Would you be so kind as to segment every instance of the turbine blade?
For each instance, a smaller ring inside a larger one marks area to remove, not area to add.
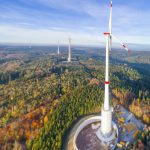
[[[109,32],[112,33],[112,0],[110,3],[110,10],[109,23]]]
[[[130,51],[124,43],[119,40],[121,39],[119,39],[112,34],[110,35],[114,38],[121,44],[122,48],[129,52],[130,52]]]
[[[112,39],[112,35],[111,37],[112,31],[112,1],[110,1],[110,10],[109,23],[109,31],[110,35],[109,42],[109,51],[111,51]]]

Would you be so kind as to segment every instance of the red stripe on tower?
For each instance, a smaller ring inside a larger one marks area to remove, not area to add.
[[[105,81],[105,84],[110,84],[110,82],[109,81]]]
[[[108,32],[104,32],[104,35],[110,35],[110,33]]]

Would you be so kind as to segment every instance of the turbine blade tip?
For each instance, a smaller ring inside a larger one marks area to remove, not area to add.
[[[111,8],[113,4],[111,0],[110,5]]]

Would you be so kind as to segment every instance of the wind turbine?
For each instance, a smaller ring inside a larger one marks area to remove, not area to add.
[[[101,127],[100,131],[101,135],[105,138],[103,139],[105,142],[106,138],[110,138],[109,139],[110,140],[114,137],[111,135],[113,134],[112,119],[112,110],[113,110],[110,104],[109,89],[109,83],[110,85],[109,78],[109,51],[111,51],[112,45],[112,38],[113,38],[117,39],[125,50],[129,52],[129,50],[126,46],[126,45],[121,42],[116,37],[112,34],[112,4],[113,4],[111,0],[110,5],[110,9],[109,26],[109,32],[105,32],[104,34],[106,37],[106,61],[105,68],[106,66],[105,71],[105,87],[104,102],[104,106],[103,104],[101,115],[102,115],[101,126]],[[111,139],[110,137],[111,137],[112,137]]]
[[[60,52],[59,43],[59,39],[58,42],[58,48],[57,53],[59,56]]]
[[[68,54],[68,62],[71,62],[71,38],[69,36],[69,41]]]
[[[31,41],[29,41],[29,49],[31,49]]]
[[[105,72],[105,88],[104,99],[104,103],[101,109],[101,116],[94,116],[84,120],[79,123],[78,127],[73,136],[73,139],[71,138],[68,143],[73,140],[73,144],[72,143],[71,146],[73,145],[73,150],[74,149],[87,149],[87,147],[94,150],[95,148],[104,149],[109,149],[114,150],[118,142],[118,136],[119,136],[117,124],[112,120],[112,114],[113,108],[110,103],[109,92],[109,83],[110,85],[109,78],[109,55],[110,55],[109,51],[111,50],[112,44],[112,40],[114,36],[113,37],[112,30],[112,0],[110,2],[110,8],[109,27],[109,31],[104,33],[104,34],[106,37],[106,62],[105,67],[106,65]],[[88,135],[93,134],[94,132],[98,139],[99,140],[95,140],[95,136],[90,136]],[[127,47],[123,44],[121,43],[124,49],[128,51],[129,51]],[[84,145],[81,146],[81,140],[83,141]],[[87,130],[83,130],[86,128]],[[96,125],[93,124],[97,123],[96,124]],[[88,130],[89,127],[90,130]],[[68,148],[70,145],[70,143],[69,145]]]

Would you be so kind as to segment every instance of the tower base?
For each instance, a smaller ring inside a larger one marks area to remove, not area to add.
[[[110,110],[105,110],[102,106],[101,115],[102,119],[101,120],[101,128],[99,130],[99,134],[100,134],[104,137],[110,137],[111,136],[113,131],[112,124],[112,110],[113,110],[111,106],[109,109]]]
[[[68,144],[68,149],[66,150],[87,150],[94,149],[92,150],[107,149],[114,150],[114,149],[116,146],[118,139],[118,130],[116,125],[116,128],[114,123],[112,123],[113,127],[112,126],[113,131],[111,135],[108,137],[104,138],[100,132],[101,126],[101,116],[93,116],[95,117],[90,117],[87,119],[83,121],[77,127],[75,133],[70,140]]]
[[[108,137],[108,135],[104,135],[101,131],[101,128],[99,128],[99,129],[96,133],[97,137],[102,141],[106,143],[108,143],[115,139],[116,137],[116,133],[117,135],[115,128],[114,130],[114,125],[111,132],[109,135]]]

